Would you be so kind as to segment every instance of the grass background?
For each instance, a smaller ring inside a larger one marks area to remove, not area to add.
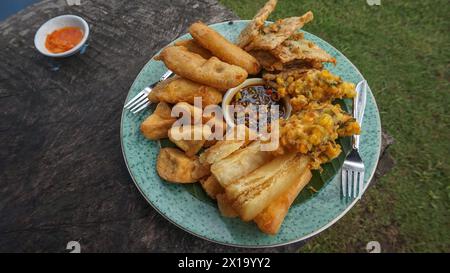
[[[310,10],[314,12],[315,19],[303,29],[324,39],[337,48],[356,65],[368,81],[377,100],[383,127],[397,142],[389,149],[396,162],[395,168],[372,186],[361,201],[345,216],[333,226],[307,242],[299,251],[304,252],[364,252],[368,241],[379,241],[383,252],[450,252],[450,164],[448,155],[450,151],[450,115],[448,111],[450,105],[449,74],[450,58],[450,6],[448,0],[423,0],[417,1],[381,0],[381,6],[369,6],[365,0],[280,0],[269,20],[301,15]],[[219,0],[243,19],[251,19],[267,0]]]

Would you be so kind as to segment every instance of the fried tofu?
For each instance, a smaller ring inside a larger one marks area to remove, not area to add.
[[[200,124],[200,125],[187,126],[173,127],[169,130],[168,135],[169,139],[181,149],[185,152],[187,156],[191,157],[198,153],[203,146],[209,136],[210,132],[210,128],[205,128],[205,126]]]

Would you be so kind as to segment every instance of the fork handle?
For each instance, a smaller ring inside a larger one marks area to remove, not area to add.
[[[367,83],[364,79],[363,81],[359,82],[356,88],[356,96],[353,101],[353,116],[362,128],[362,122],[364,114],[366,101],[367,87]],[[360,135],[353,135],[352,138],[352,145],[354,149],[358,150],[359,148],[360,139]]]

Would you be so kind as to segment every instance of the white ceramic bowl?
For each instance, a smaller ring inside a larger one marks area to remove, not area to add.
[[[228,108],[230,103],[237,92],[244,88],[248,86],[255,85],[264,85],[265,81],[261,78],[252,78],[248,79],[238,86],[230,89],[226,92],[223,98],[222,103],[222,109],[225,120],[230,127],[234,127],[235,125],[234,119],[230,114],[229,108]],[[288,118],[291,114],[292,108],[288,99],[286,98],[282,98],[285,109],[285,114],[284,118]]]
[[[85,20],[78,16],[72,15],[60,15],[62,16],[55,17],[51,19],[42,25],[38,30],[35,35],[34,42],[36,49],[43,54],[50,57],[66,57],[74,54],[78,52],[86,42],[89,35],[89,26]],[[73,48],[67,51],[60,53],[50,53],[45,46],[46,37],[54,31],[64,27],[77,27],[81,29],[83,33],[83,37],[79,44]]]

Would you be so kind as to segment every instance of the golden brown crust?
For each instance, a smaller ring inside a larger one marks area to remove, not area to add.
[[[307,23],[313,19],[313,13],[310,11],[300,17],[292,17],[279,20],[272,24],[264,28],[262,32],[253,39],[249,45],[245,48],[247,51],[260,49],[261,50],[271,50],[275,48],[292,35],[296,31],[301,28]]]
[[[175,42],[174,44],[177,46],[182,46],[186,48],[187,48],[188,51],[198,54],[204,58],[207,59],[211,58],[213,56],[211,52],[200,45],[193,39],[186,39],[188,40],[183,40]]]
[[[190,104],[194,104],[195,97],[202,97],[202,107],[219,104],[222,100],[222,92],[215,88],[198,83],[192,81],[178,76],[175,76],[157,84],[150,93],[148,97],[150,101],[155,102],[161,101],[173,104],[176,104],[180,102],[186,102]]]
[[[197,43],[211,52],[217,57],[224,62],[244,68],[248,74],[257,74],[260,70],[260,66],[258,62],[255,58],[239,47],[229,41],[217,32],[207,26],[204,23],[198,22],[193,24],[189,27],[189,31]]]
[[[247,78],[248,74],[245,69],[238,66],[225,63],[214,56],[207,60],[197,54],[190,52],[186,48],[178,46],[171,46],[164,49],[155,59],[163,61],[167,67],[178,75],[198,83],[224,90],[234,87],[242,83]]]
[[[178,149],[174,148],[162,148],[159,153],[157,160],[156,168],[159,176],[169,182],[180,183],[192,183],[197,181],[201,178],[206,176],[210,174],[209,170],[209,166],[202,165],[198,162],[198,158],[194,157],[189,157],[182,152]]]
[[[156,140],[168,137],[168,131],[172,125],[176,121],[176,117],[171,117],[171,109],[169,105],[163,102],[160,102],[153,113],[143,121],[140,127],[141,133],[147,138],[152,140]]]
[[[258,35],[259,31],[264,25],[265,22],[272,11],[274,10],[278,0],[269,0],[258,12],[253,18],[241,32],[238,38],[237,45],[242,48],[246,46]]]

